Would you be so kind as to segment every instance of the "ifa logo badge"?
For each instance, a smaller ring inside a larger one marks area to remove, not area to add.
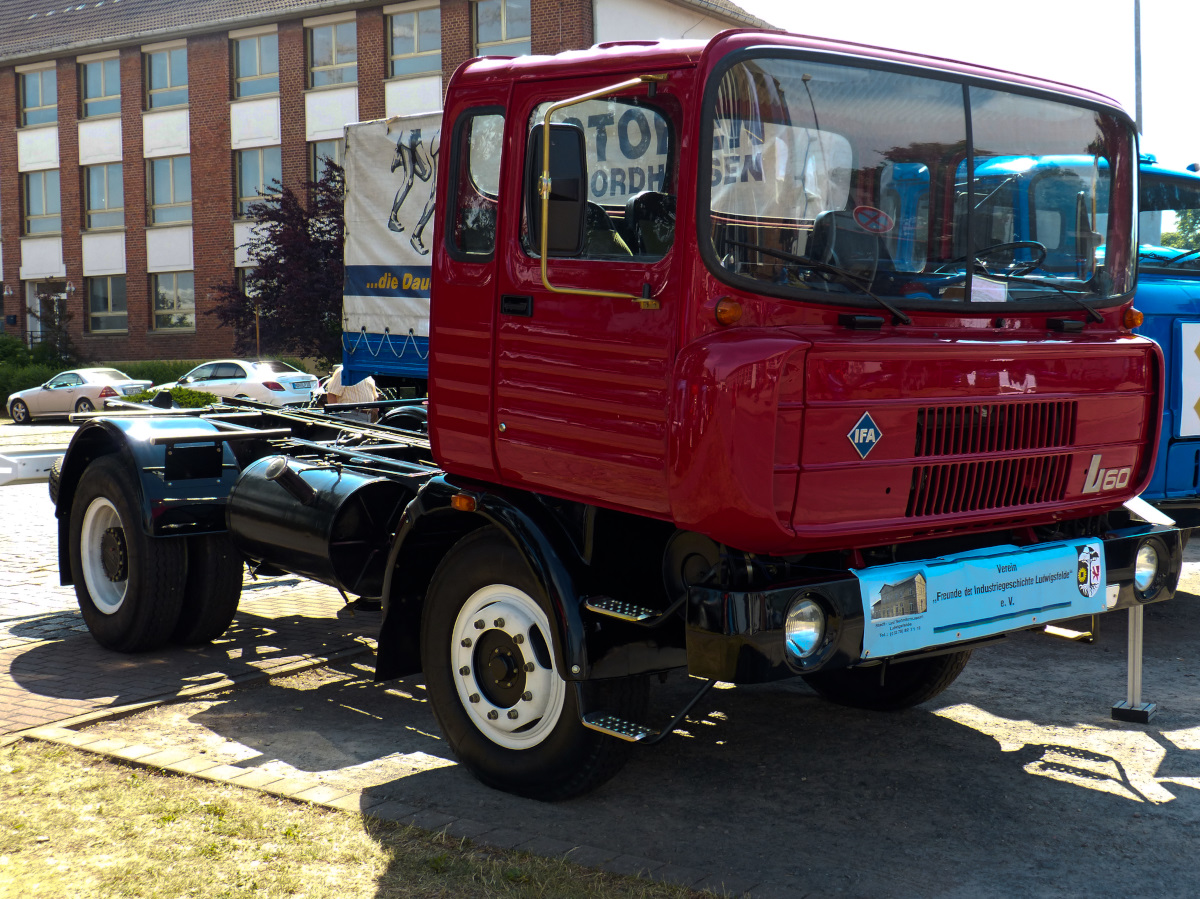
[[[872,450],[882,438],[882,433],[869,414],[865,411],[852,430],[846,435],[858,453],[861,459],[865,459]]]

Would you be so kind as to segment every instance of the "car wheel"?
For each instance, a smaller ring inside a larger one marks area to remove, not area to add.
[[[849,668],[803,675],[804,680],[819,694],[830,701],[850,707],[882,711],[892,711],[905,709],[930,700],[945,690],[961,673],[971,655],[971,649],[881,667]]]
[[[542,587],[512,544],[493,527],[478,530],[461,539],[439,564],[428,591],[422,625],[422,660],[431,706],[449,744],[462,764],[486,785],[537,800],[562,800],[588,791],[610,779],[626,761],[629,744],[582,727],[577,686],[567,683],[557,671],[552,643],[556,639]],[[589,694],[603,692],[602,703],[618,714],[643,713],[649,684],[644,677],[578,685]]]
[[[180,614],[171,637],[172,641],[184,645],[202,645],[220,637],[228,628],[235,616],[243,583],[244,560],[233,544],[227,533],[193,536],[187,538],[187,580]]]
[[[10,414],[12,421],[16,424],[27,424],[31,422],[31,418],[28,407],[24,401],[18,399],[13,401],[10,408]]]
[[[186,542],[179,538],[151,538],[142,531],[135,503],[139,492],[131,474],[116,456],[108,455],[94,460],[83,473],[72,501],[69,524],[69,556],[71,573],[83,620],[98,643],[119,652],[135,652],[157,648],[167,643],[179,618],[186,578]]]
[[[95,407],[91,400],[85,397],[77,401],[74,407],[74,411],[77,413],[89,413],[94,411]]]

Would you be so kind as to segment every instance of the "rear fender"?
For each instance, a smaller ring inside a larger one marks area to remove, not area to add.
[[[579,584],[585,580],[585,562],[564,521],[530,493],[506,490],[442,476],[429,481],[407,507],[391,551],[384,583],[384,616],[378,644],[376,680],[384,680],[421,671],[420,646],[421,614],[426,592],[437,566],[457,541],[478,527],[494,526],[516,546],[549,598],[549,613],[558,638],[553,644],[558,668],[566,680],[585,680],[589,669],[585,630],[581,612]],[[471,512],[458,511],[451,506],[453,496],[466,492],[475,499],[476,509]]]

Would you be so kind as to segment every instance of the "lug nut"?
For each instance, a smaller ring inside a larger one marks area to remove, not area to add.
[[[464,638],[461,642],[461,646],[465,648],[472,647],[473,641],[469,638]]]
[[[512,709],[508,711],[507,716],[510,719],[514,720],[518,718],[519,714],[516,709]]]
[[[522,694],[522,700],[527,702],[532,701],[533,695],[531,691],[527,691]]]
[[[464,676],[468,676],[470,674],[470,670],[469,666],[462,666],[459,670],[460,675]]]
[[[536,666],[533,662],[529,662],[524,666],[525,672],[533,672]]]
[[[496,720],[498,717],[498,712],[494,709],[487,712],[487,718],[490,720]]]
[[[477,703],[480,701],[480,697],[478,693],[469,695],[469,701],[472,703]]]
[[[484,621],[481,619],[479,619],[474,622],[474,627],[477,629],[484,629],[485,625]]]
[[[496,618],[494,621],[494,626],[497,628],[503,628],[505,623],[504,618]]]
[[[523,634],[519,633],[513,636],[513,642],[518,645],[523,644],[525,639]]]

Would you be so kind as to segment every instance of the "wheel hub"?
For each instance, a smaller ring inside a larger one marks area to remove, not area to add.
[[[111,527],[104,530],[101,537],[101,562],[105,576],[112,582],[120,582],[128,579],[128,562],[126,541],[123,528],[119,527]]]
[[[526,684],[524,656],[514,642],[512,635],[497,629],[487,631],[477,642],[474,657],[475,667],[479,674],[477,681],[481,690],[491,703],[502,708],[511,708],[520,700]]]

